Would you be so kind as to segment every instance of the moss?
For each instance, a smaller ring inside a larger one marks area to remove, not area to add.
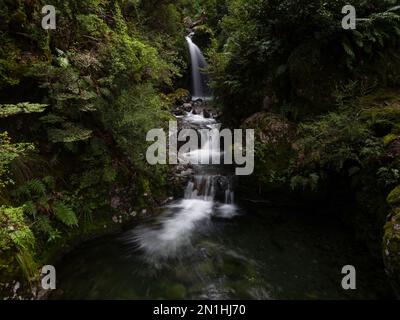
[[[391,279],[394,286],[398,293],[400,293],[400,208],[395,208],[390,219],[385,226],[385,233],[383,241],[383,256],[386,270],[388,274]]]
[[[380,136],[385,137],[385,144],[390,143],[392,136],[387,135],[398,133],[400,129],[400,99],[398,93],[390,90],[378,90],[377,92],[363,97],[359,100],[359,106],[362,110],[360,119],[369,123],[376,136]]]
[[[186,298],[187,292],[186,288],[183,285],[179,284],[175,284],[175,285],[168,286],[167,290],[166,291],[167,298],[172,299],[177,299],[181,300]]]
[[[399,103],[400,101],[399,95],[398,91],[389,89],[380,89],[375,92],[371,94],[366,95],[363,97],[359,99],[359,103],[362,107],[367,108],[379,107],[383,105],[389,106],[390,105],[395,105]]]
[[[396,123],[400,123],[400,107],[394,106],[390,106],[386,107],[380,107],[370,108],[363,111],[362,116],[363,118],[372,120],[373,121],[381,121],[385,120]]]
[[[400,185],[398,186],[390,192],[389,196],[387,197],[387,201],[389,205],[393,206],[400,205]]]
[[[387,146],[396,139],[397,139],[398,135],[390,133],[391,134],[386,135],[383,139],[385,147],[386,146]]]
[[[190,93],[189,91],[185,89],[179,88],[174,92],[166,96],[167,102],[171,103],[172,104],[179,105],[183,103],[188,102],[190,99]]]
[[[294,154],[294,150],[292,144],[295,134],[295,126],[284,118],[276,114],[260,112],[247,119],[242,127],[255,129],[256,136],[255,149],[255,156],[257,164],[255,170],[255,174],[261,184],[265,187],[279,187],[286,182],[284,177],[285,171],[289,166],[291,160]],[[254,177],[243,177],[244,184],[248,180],[249,184],[254,185]]]

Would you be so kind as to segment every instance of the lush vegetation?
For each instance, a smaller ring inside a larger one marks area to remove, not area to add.
[[[256,182],[253,178],[243,179],[240,193],[276,200],[278,195],[285,195],[281,202],[286,205],[322,205],[352,224],[377,258],[382,254],[383,227],[387,220],[383,253],[389,273],[399,281],[399,231],[397,202],[392,200],[397,195],[400,181],[399,143],[400,125],[400,55],[400,8],[397,1],[352,1],[357,10],[357,30],[344,30],[341,25],[342,17],[341,8],[348,2],[315,0],[311,1],[291,0],[282,1],[266,0],[250,1],[234,0],[226,1],[228,13],[221,19],[208,51],[211,64],[210,70],[217,103],[224,112],[225,120],[229,123],[257,129],[256,154]],[[392,195],[385,199],[394,188]]]
[[[185,93],[180,87],[189,87],[187,49],[184,42],[185,26],[195,29],[194,39],[207,53],[216,106],[220,108],[226,124],[257,129],[255,176],[239,181],[240,195],[275,199],[294,206],[319,204],[328,208],[353,225],[375,256],[383,255],[389,275],[400,285],[400,197],[400,7],[397,0],[354,0],[358,18],[356,30],[344,30],[341,25],[344,0],[204,0],[129,0],[51,1],[7,0],[0,3],[0,198],[0,281],[6,283],[18,277],[30,281],[36,280],[39,265],[61,247],[86,235],[101,233],[156,205],[167,194],[166,167],[148,167],[144,158],[146,143],[144,138],[148,129],[162,127],[171,116],[169,107]],[[44,4],[53,4],[57,9],[57,30],[45,31],[41,28],[41,9]]]
[[[0,8],[0,164],[0,276],[2,286],[15,279],[33,281],[37,279],[39,268],[51,253],[60,251],[63,245],[92,234],[96,234],[116,228],[116,224],[142,212],[147,212],[168,193],[165,187],[166,168],[150,168],[144,158],[146,147],[145,135],[149,129],[161,127],[170,116],[169,107],[175,98],[174,92],[183,70],[187,67],[184,40],[183,10],[191,1],[170,1],[106,1],[102,0],[80,1],[1,1]],[[47,31],[41,28],[42,8],[46,4],[54,5],[57,10],[57,29]],[[186,10],[193,10],[190,4]]]

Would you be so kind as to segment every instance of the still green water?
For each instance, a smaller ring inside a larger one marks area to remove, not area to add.
[[[213,217],[218,209],[213,203],[207,208],[199,208],[199,203],[195,203],[196,210],[210,210],[207,215],[199,216],[184,227],[175,229],[177,223],[185,224],[180,204],[173,206],[166,211],[164,219],[156,218],[138,229],[87,243],[64,258],[57,266],[57,288],[52,299],[374,299],[393,298],[392,292],[383,272],[383,266],[369,256],[367,249],[357,242],[346,227],[322,213],[314,214],[272,209],[238,211],[238,215],[229,216],[229,219]],[[346,291],[341,288],[342,267],[349,264],[354,265],[357,271],[357,290]],[[153,246],[161,245],[158,252]]]

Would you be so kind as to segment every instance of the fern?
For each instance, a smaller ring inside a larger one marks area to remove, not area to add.
[[[51,223],[50,219],[46,216],[41,216],[37,219],[36,224],[36,228],[42,233],[48,236],[47,242],[50,243],[60,238],[61,234],[59,230],[55,229],[51,224]]]
[[[37,266],[35,261],[31,253],[27,250],[20,250],[16,255],[16,259],[25,278],[29,282],[30,282],[34,279],[35,279],[37,272]]]
[[[35,113],[40,113],[44,111],[48,106],[49,105],[41,104],[33,104],[26,102],[22,103],[16,104],[4,104],[0,105],[0,118],[4,118],[20,114]]]
[[[55,188],[56,182],[55,184],[55,179],[51,176],[47,176],[42,179],[43,181],[50,190],[54,190]]]
[[[28,201],[28,202],[24,204],[23,208],[25,213],[31,216],[35,219],[36,218],[37,210],[36,206],[32,201]]]
[[[46,193],[46,187],[40,180],[36,179],[31,179],[33,180],[28,181],[26,185],[28,185],[27,186],[31,192],[32,193],[38,196],[44,196]]]
[[[64,203],[60,201],[56,201],[53,205],[53,211],[58,220],[60,221],[67,226],[76,226],[78,225],[78,221],[76,216],[73,210]]]
[[[64,124],[65,129],[49,129],[48,132],[49,140],[54,143],[58,143],[60,142],[64,143],[68,143],[87,140],[92,136],[92,131],[75,125],[71,123]]]
[[[44,124],[56,124],[64,122],[65,120],[64,118],[54,114],[48,114],[38,119]]]

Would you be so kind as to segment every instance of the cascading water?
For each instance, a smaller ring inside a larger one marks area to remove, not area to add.
[[[208,84],[208,75],[201,71],[207,67],[206,61],[200,49],[192,40],[191,35],[186,37],[189,48],[191,59],[192,78],[193,90],[192,94],[194,100],[198,99],[207,100],[211,99],[211,91]]]
[[[186,187],[184,199],[167,206],[166,210],[156,223],[150,226],[141,226],[133,231],[133,236],[129,236],[128,241],[139,247],[153,263],[161,259],[174,257],[190,248],[191,238],[195,230],[205,226],[213,216],[226,219],[234,216],[238,213],[235,205],[231,178],[215,173],[216,169],[211,166],[195,165],[196,174]],[[207,66],[203,55],[198,46],[194,44],[190,36],[186,37],[189,47],[192,64],[193,99],[210,100],[210,94],[207,75],[200,71]],[[211,137],[206,138],[206,142],[197,150],[189,152],[184,155],[189,160],[197,159],[198,163],[206,163],[215,155],[222,156],[218,145],[211,143]],[[220,125],[212,118],[205,118],[203,114],[194,114],[192,110],[182,118],[183,123],[199,130],[204,129],[219,129]],[[222,194],[222,196],[216,201],[217,194]]]
[[[156,223],[150,226],[143,226],[138,228],[133,231],[133,237],[129,235],[129,241],[143,250],[149,260],[156,266],[161,260],[182,255],[190,252],[191,246],[191,239],[196,230],[202,229],[206,226],[210,224],[212,217],[227,219],[231,218],[237,214],[237,209],[233,203],[234,197],[231,177],[218,174],[213,166],[195,165],[196,174],[188,183],[185,190],[183,199],[172,204],[166,207],[166,210]],[[222,155],[220,149],[209,141],[203,144],[199,149],[186,154],[185,157],[192,159],[197,158],[199,163],[206,162],[216,154]],[[194,115],[191,111],[183,119],[182,121],[199,129],[212,128],[219,128],[220,126],[213,118],[206,118],[202,115]]]

